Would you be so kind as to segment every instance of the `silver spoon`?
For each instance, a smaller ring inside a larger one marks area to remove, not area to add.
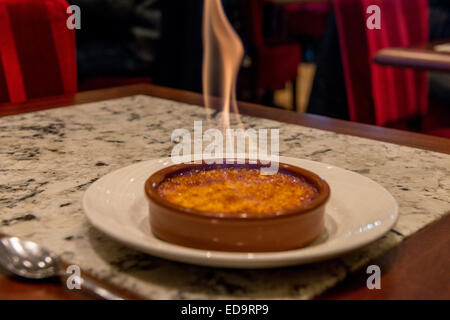
[[[50,252],[31,241],[26,241],[16,237],[0,237],[0,266],[13,274],[24,278],[37,280],[38,279],[45,279],[54,277],[58,277],[64,280],[69,276],[61,269],[61,264]],[[107,290],[93,280],[86,277],[81,277],[80,284],[83,289],[100,298],[108,300],[125,300],[122,297]]]

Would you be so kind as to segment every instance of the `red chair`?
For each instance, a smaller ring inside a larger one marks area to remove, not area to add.
[[[346,85],[350,117],[352,121],[372,123],[382,126],[391,126],[398,122],[411,119],[419,119],[427,112],[428,104],[428,87],[427,74],[422,71],[399,69],[377,65],[372,62],[374,54],[379,50],[386,47],[397,47],[426,43],[428,39],[428,0],[334,0],[336,18],[340,42],[343,66]],[[369,16],[366,12],[366,8],[371,5],[378,5],[381,10],[381,30],[375,29],[371,30],[366,27],[366,20]]]
[[[288,29],[290,34],[295,35],[305,35],[315,37],[322,37],[325,33],[329,15],[332,9],[332,3],[327,1],[325,2],[299,3],[289,4],[284,7],[287,13]]]
[[[66,12],[68,4],[65,0],[0,0],[0,102],[11,102],[15,103],[24,101],[28,99],[72,93],[77,91],[76,54],[75,31],[67,29],[66,22],[68,16]]]
[[[301,50],[300,45],[296,43],[292,43],[271,41],[263,38],[263,12],[264,0],[245,0],[246,11],[249,16],[247,28],[249,51],[253,61],[253,81],[255,86],[259,89],[269,89],[274,90],[283,88],[287,82],[293,81],[293,93],[294,109],[296,105],[296,87],[295,83],[297,78],[298,70],[301,60]]]

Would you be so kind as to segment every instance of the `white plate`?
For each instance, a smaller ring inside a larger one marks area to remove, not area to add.
[[[109,174],[96,181],[85,193],[82,201],[84,210],[90,222],[96,227],[118,241],[154,256],[187,263],[209,266],[241,268],[267,268],[309,263],[329,259],[363,246],[381,237],[392,228],[398,218],[398,205],[389,192],[372,180],[353,172],[318,162],[285,157],[279,157],[281,162],[305,168],[320,175],[329,183],[331,190],[331,197],[326,208],[325,231],[315,242],[304,248],[280,252],[254,253],[242,253],[200,250],[167,243],[154,237],[150,230],[148,215],[148,205],[144,190],[144,182],[154,172],[172,164],[169,158],[146,161],[123,168]]]

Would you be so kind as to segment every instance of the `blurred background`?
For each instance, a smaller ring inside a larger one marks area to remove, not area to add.
[[[450,0],[441,0],[222,0],[227,16],[244,43],[245,53],[238,81],[238,100],[258,103],[273,107],[275,112],[280,108],[446,137],[450,137],[450,72],[449,68],[450,24]],[[81,29],[76,31],[76,90],[81,91],[138,83],[150,83],[178,89],[201,92],[202,40],[201,35],[203,0],[68,0],[81,8]],[[24,23],[24,16],[39,20],[37,6],[53,0],[0,0],[8,6],[10,23]],[[35,52],[33,59],[38,59],[43,37],[38,27],[28,34],[26,50]],[[377,4],[381,10],[381,29],[370,29],[365,25],[368,18],[367,6]],[[45,63],[48,53],[42,53],[41,63]],[[12,36],[24,37],[25,32],[20,36],[16,28]],[[381,51],[387,48],[400,48],[404,50]],[[5,95],[2,101],[0,80],[0,102],[9,100]],[[46,92],[37,92],[34,97],[44,96]],[[429,54],[437,54],[437,58],[429,58]],[[54,0],[60,4],[66,1]],[[52,19],[50,8],[48,15]]]

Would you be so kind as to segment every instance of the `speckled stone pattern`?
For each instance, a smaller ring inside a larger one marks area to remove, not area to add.
[[[0,118],[0,232],[23,237],[36,241],[67,260],[100,277],[152,299],[214,298],[311,298],[344,279],[346,275],[399,243],[407,237],[450,211],[450,156],[386,143],[262,119],[243,116],[242,120],[247,128],[280,128],[280,155],[320,161],[360,173],[378,182],[393,194],[400,206],[400,217],[394,229],[381,239],[355,252],[340,258],[320,263],[288,268],[261,270],[233,270],[193,266],[159,259],[130,249],[103,234],[89,224],[81,208],[82,193],[98,178],[116,169],[144,160],[169,156],[173,146],[170,137],[173,130],[179,128],[193,129],[193,120],[206,120],[205,108],[144,96],[135,96],[119,99]],[[220,113],[212,113],[213,121],[220,118]]]

